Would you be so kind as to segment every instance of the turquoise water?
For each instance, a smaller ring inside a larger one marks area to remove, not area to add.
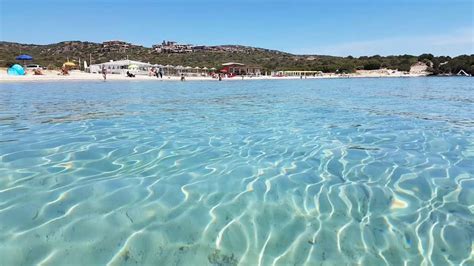
[[[398,79],[362,79],[216,82],[70,82],[0,84],[0,265],[137,265],[421,265],[474,265],[474,87],[471,78],[402,78]]]

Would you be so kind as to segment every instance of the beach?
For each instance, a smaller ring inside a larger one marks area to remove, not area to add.
[[[316,76],[281,76],[268,76],[264,75],[256,76],[245,76],[243,80],[276,80],[313,79],[344,78],[371,78],[394,77],[416,77],[425,76],[428,74],[413,74],[397,71],[378,70],[368,71],[361,70],[351,74],[342,74],[326,73]],[[23,76],[11,76],[6,74],[6,69],[0,69],[0,83],[5,82],[19,82],[54,81],[86,81],[103,80],[102,74],[87,73],[80,71],[70,71],[70,75],[59,75],[60,71],[50,70],[43,71],[43,75],[34,75],[30,72]],[[158,78],[154,76],[142,75],[137,75],[133,78],[118,74],[107,74],[107,80],[116,81],[131,81],[135,80],[146,81],[180,81],[180,76],[165,76],[162,78]],[[217,81],[217,79],[210,76],[187,76],[186,81]],[[223,78],[223,81],[238,81],[243,79],[239,76],[229,78]]]

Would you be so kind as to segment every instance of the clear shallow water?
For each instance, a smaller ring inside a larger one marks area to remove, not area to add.
[[[127,265],[132,264],[179,265],[348,265],[359,263],[363,265],[474,265],[474,87],[470,78],[413,78],[409,79],[366,79],[161,83],[157,82],[0,84],[0,256],[2,265],[93,265]]]

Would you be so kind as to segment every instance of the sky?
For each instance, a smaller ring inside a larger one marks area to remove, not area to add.
[[[198,1],[184,0],[136,0],[132,1],[118,0],[0,0],[0,40],[24,43],[45,44],[71,40],[100,42],[110,40],[122,40],[148,47],[164,40],[171,40],[199,45],[237,44],[274,49],[297,54],[318,54],[344,56],[419,54],[425,53],[454,56],[462,54],[474,54],[474,0],[323,0],[238,0],[228,1],[202,0]]]

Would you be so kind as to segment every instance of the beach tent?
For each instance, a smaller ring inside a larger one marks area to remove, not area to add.
[[[23,54],[18,56],[14,59],[23,61],[23,66],[25,63],[25,61],[29,61],[33,60],[33,57],[29,55],[25,54]]]
[[[25,75],[25,71],[24,71],[23,67],[17,64],[14,64],[14,65],[9,68],[8,67],[7,74],[10,75],[16,76]]]

